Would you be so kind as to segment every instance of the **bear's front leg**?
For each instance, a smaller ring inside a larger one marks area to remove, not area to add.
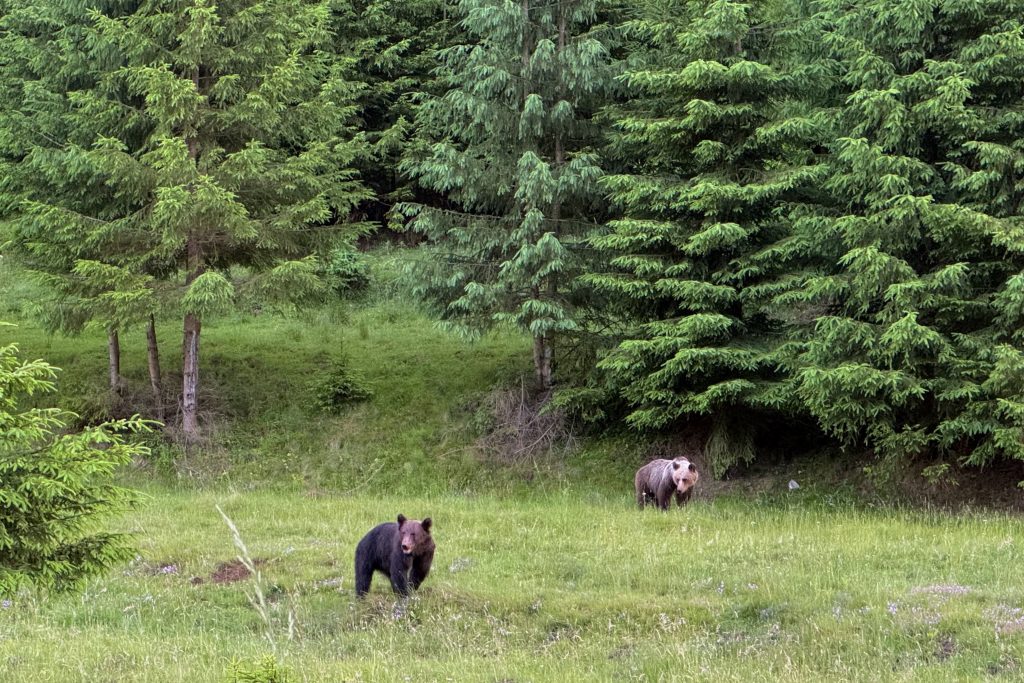
[[[390,569],[390,578],[392,587],[395,593],[404,596],[409,595],[408,580],[409,571],[411,563],[410,559],[403,555],[400,555],[396,558],[392,558]]]
[[[409,584],[412,589],[418,589],[427,576],[431,567],[433,556],[432,551],[421,556],[417,557],[413,560],[410,575]]]

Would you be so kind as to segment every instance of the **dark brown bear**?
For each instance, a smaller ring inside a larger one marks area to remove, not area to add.
[[[683,456],[672,460],[656,459],[640,468],[636,473],[634,481],[637,504],[644,508],[650,497],[663,510],[667,510],[673,493],[679,507],[690,500],[694,486],[700,477],[694,464]]]
[[[406,596],[426,579],[431,567],[435,545],[430,533],[431,519],[427,517],[422,521],[408,519],[399,513],[397,522],[383,523],[375,527],[364,536],[357,546],[355,554],[355,577],[357,597],[363,597],[369,590],[374,570],[389,576],[394,593]]]

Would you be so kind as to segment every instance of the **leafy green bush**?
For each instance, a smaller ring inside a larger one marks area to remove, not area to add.
[[[331,251],[322,267],[322,276],[327,282],[332,291],[339,295],[363,291],[370,284],[370,267],[366,260],[351,246],[336,247]]]
[[[336,412],[348,404],[365,400],[372,398],[372,392],[365,380],[360,374],[352,370],[344,360],[336,360],[330,362],[323,374],[312,382],[311,389],[315,404],[319,409],[328,412]]]

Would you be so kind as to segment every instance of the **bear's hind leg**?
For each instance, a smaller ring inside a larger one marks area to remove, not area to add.
[[[366,595],[369,591],[373,573],[372,569],[368,571],[357,566],[355,574],[356,596],[360,598]]]
[[[640,509],[645,508],[648,500],[648,494],[645,488],[639,487],[636,491],[636,501]]]

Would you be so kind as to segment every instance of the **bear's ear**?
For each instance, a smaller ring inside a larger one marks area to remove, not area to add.
[[[681,464],[679,461],[673,461],[672,465],[673,469],[674,470],[678,470]]]
[[[429,533],[432,522],[431,517],[426,517],[428,518],[423,519],[421,523],[422,527],[425,531]]]
[[[403,514],[399,514],[397,518],[398,524],[400,528],[407,520],[407,519]]]
[[[696,471],[696,468],[694,464],[693,463],[689,463],[688,469],[692,472]]]

